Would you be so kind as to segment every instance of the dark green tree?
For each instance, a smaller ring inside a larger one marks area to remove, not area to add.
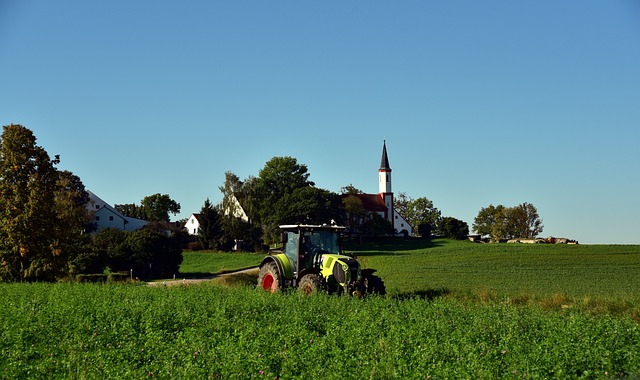
[[[178,273],[179,267],[182,261],[181,239],[174,235],[168,236],[163,232],[147,228],[135,231],[128,232],[117,229],[103,229],[95,235],[92,242],[92,247],[95,253],[96,262],[90,264],[96,267],[103,264],[103,269],[107,267],[114,272],[126,272],[133,271],[134,276],[140,278],[148,278],[169,277]]]
[[[175,201],[167,194],[157,193],[143,198],[140,205],[132,204],[118,204],[114,205],[115,209],[124,215],[129,217],[141,219],[151,222],[170,222],[170,214],[175,215],[179,213],[181,208],[180,204]]]
[[[451,217],[442,217],[438,222],[438,230],[441,235],[445,237],[453,239],[462,240],[466,239],[469,233],[469,228],[467,223],[458,219]]]
[[[69,268],[68,264],[79,248],[74,241],[74,237],[80,238],[80,234],[86,226],[81,211],[88,198],[81,181],[69,172],[59,172],[55,167],[59,162],[59,156],[51,159],[46,151],[36,144],[36,138],[32,131],[20,125],[4,126],[0,144],[0,279],[6,281],[27,280],[51,281],[68,274]]]
[[[225,251],[229,250],[230,246],[230,238],[225,238],[225,234],[223,228],[222,218],[217,208],[207,198],[198,215],[199,226],[198,239],[203,248]]]
[[[142,215],[142,211],[140,207],[140,206],[137,205],[132,203],[130,204],[115,204],[113,207],[119,212],[123,215],[127,216],[128,217],[140,219],[144,219],[144,215]]]
[[[418,225],[417,231],[419,236],[426,239],[430,238],[433,230],[433,228],[431,224],[426,222],[423,222]]]
[[[292,157],[274,157],[265,164],[264,168],[259,171],[259,175],[254,182],[253,194],[256,196],[258,207],[257,213],[264,239],[268,243],[278,242],[280,237],[278,226],[286,221],[294,212],[289,211],[291,201],[295,191],[307,187],[311,187],[315,184],[308,179],[309,175],[306,165],[300,164]]]
[[[396,231],[391,223],[380,215],[376,213],[369,213],[366,219],[362,224],[361,229],[363,234],[376,238],[386,236],[390,236],[394,235]]]
[[[140,204],[142,219],[152,222],[169,222],[170,218],[169,213],[175,215],[179,213],[181,208],[180,204],[175,201],[167,194],[156,193],[156,194],[144,197]]]

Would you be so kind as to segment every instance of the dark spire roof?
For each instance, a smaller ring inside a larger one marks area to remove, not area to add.
[[[389,164],[386,147],[386,139],[383,144],[383,150],[382,154],[380,170],[386,170],[390,171],[391,169],[389,165]]]

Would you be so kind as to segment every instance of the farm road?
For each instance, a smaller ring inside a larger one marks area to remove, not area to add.
[[[147,282],[147,286],[169,286],[186,285],[200,283],[205,281],[209,281],[216,278],[235,274],[244,273],[248,273],[254,271],[258,269],[258,267],[249,268],[235,271],[232,271],[213,275],[201,278],[199,278],[185,279],[187,278],[161,281]]]

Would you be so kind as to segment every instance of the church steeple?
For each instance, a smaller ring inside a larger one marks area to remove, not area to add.
[[[386,140],[384,140],[383,145],[383,149],[381,161],[380,170],[391,171],[389,164],[386,147]]]
[[[386,143],[386,139],[383,144],[383,148],[380,168],[378,172],[379,172],[379,194],[392,194],[391,185],[391,169],[389,165],[389,162],[387,154]]]

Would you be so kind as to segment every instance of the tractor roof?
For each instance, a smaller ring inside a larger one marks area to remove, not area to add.
[[[296,225],[281,225],[278,227],[282,230],[291,231],[306,230],[311,231],[315,230],[328,231],[341,232],[347,228],[343,226],[331,225],[324,224],[320,225],[294,224]]]

